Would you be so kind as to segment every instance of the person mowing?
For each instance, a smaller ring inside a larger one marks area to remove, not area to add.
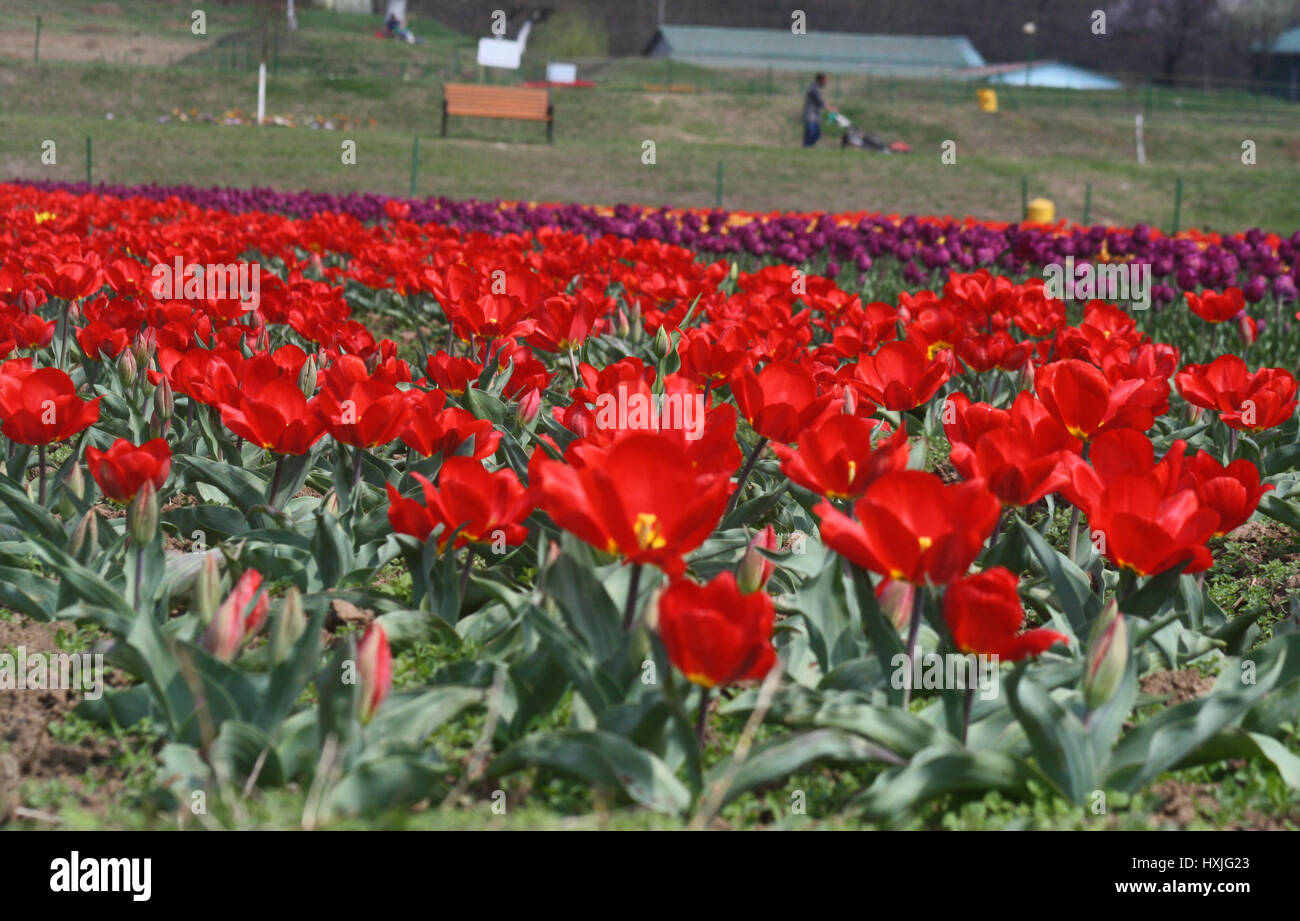
[[[826,73],[817,73],[805,94],[803,109],[804,132],[803,147],[811,147],[815,145],[821,136],[821,120],[825,111],[835,112],[839,111],[833,106],[828,106],[821,91],[827,81]]]

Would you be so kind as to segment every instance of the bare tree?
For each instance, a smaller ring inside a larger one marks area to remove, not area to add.
[[[1180,64],[1192,54],[1206,51],[1211,39],[1222,26],[1224,8],[1229,0],[1120,0],[1108,10],[1108,19],[1119,30],[1144,34],[1158,54],[1161,74],[1166,82],[1174,82]]]
[[[1226,32],[1234,51],[1252,64],[1256,77],[1266,77],[1271,68],[1274,45],[1280,35],[1300,20],[1300,0],[1224,0],[1222,5]]]

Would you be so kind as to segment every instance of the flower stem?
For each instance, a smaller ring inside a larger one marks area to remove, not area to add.
[[[637,597],[639,592],[643,564],[635,563],[632,569],[629,585],[623,621],[623,629],[626,633],[631,630],[635,619]]]
[[[283,471],[283,467],[285,459],[285,455],[281,454],[277,454],[275,467],[268,497],[268,505],[275,511],[274,501],[279,489]]]
[[[920,626],[924,611],[925,595],[924,587],[919,585],[914,588],[913,606],[910,621],[907,643],[905,653],[910,660],[917,645]],[[911,691],[913,682],[909,681],[904,689],[903,708],[907,708],[910,702]]]
[[[468,545],[466,549],[466,555],[460,578],[460,594],[463,602],[463,600],[470,577],[475,553],[475,549],[473,545]]]
[[[44,508],[46,500],[46,444],[38,445],[38,504]]]
[[[963,718],[962,734],[961,739],[963,746],[966,746],[975,690],[973,686],[967,688],[965,692]]]
[[[768,442],[768,438],[760,437],[741,472],[738,482],[724,513],[724,517],[732,512],[738,504],[743,489],[762,451]]]
[[[708,687],[702,687],[702,691],[698,715],[696,725],[696,735],[701,752],[702,754],[705,746],[705,734],[708,716],[710,700],[712,689]]]

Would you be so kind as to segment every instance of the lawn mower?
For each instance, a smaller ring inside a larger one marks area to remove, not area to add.
[[[911,151],[911,146],[902,141],[886,142],[878,136],[854,127],[848,118],[837,112],[827,112],[827,120],[843,129],[841,144],[842,148],[852,147],[886,154],[895,153],[907,153]]]

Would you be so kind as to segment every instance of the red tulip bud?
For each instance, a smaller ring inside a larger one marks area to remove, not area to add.
[[[127,516],[128,532],[134,544],[139,548],[152,542],[157,532],[159,509],[156,491],[151,481],[146,480],[128,506]]]
[[[262,579],[261,574],[255,570],[249,569],[244,572],[231,593],[218,609],[203,638],[203,646],[215,656],[225,661],[232,661],[246,640],[256,633],[266,615],[269,605],[267,598],[260,590]]]
[[[541,406],[541,395],[538,389],[532,388],[521,397],[517,405],[517,413],[521,421],[526,425],[530,424],[536,418]]]
[[[776,564],[759,552],[761,550],[775,551],[780,547],[774,526],[769,524],[752,539],[739,564],[737,575],[737,582],[741,592],[747,594],[762,590],[774,571]]]
[[[1126,621],[1119,611],[1117,603],[1113,598],[1104,610],[1097,624],[1090,644],[1088,664],[1084,685],[1085,702],[1090,709],[1096,709],[1109,701],[1120,685],[1127,667],[1129,653]]]
[[[902,630],[909,622],[911,618],[916,588],[912,583],[900,580],[886,580],[881,582],[875,591],[882,612],[897,630]]]
[[[123,350],[116,363],[116,370],[119,381],[124,388],[131,386],[135,381],[137,374],[137,360],[131,350]]]
[[[392,681],[391,653],[385,632],[378,623],[372,622],[364,635],[358,650],[358,669],[361,685],[361,710],[360,717],[363,724],[368,723],[389,693]]]

